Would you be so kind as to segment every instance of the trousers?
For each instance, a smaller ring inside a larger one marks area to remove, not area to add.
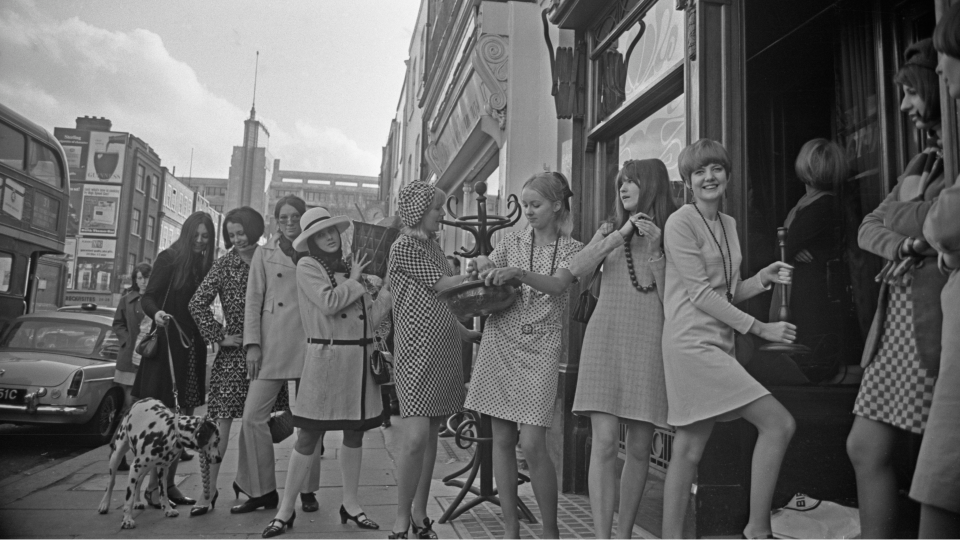
[[[276,490],[275,456],[272,438],[267,423],[281,388],[289,381],[285,379],[258,379],[251,381],[244,406],[239,442],[239,458],[236,483],[249,497],[259,497]],[[313,455],[314,462],[309,476],[303,490],[304,493],[314,492],[319,488],[320,480],[321,438]],[[299,379],[296,379],[297,390],[299,393]]]

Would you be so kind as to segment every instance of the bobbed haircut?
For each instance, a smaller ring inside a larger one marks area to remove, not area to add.
[[[274,213],[275,219],[279,220],[280,211],[284,206],[289,205],[296,209],[299,213],[302,216],[307,210],[305,201],[299,197],[294,195],[287,195],[278,200],[275,206]]]
[[[131,285],[130,289],[136,291],[140,291],[137,281],[137,274],[139,273],[145,278],[149,278],[152,271],[152,264],[145,262],[140,262],[134,266],[131,272]]]
[[[801,182],[823,191],[833,191],[846,176],[846,165],[844,152],[837,143],[823,138],[816,138],[805,143],[800,150],[795,163],[795,171]]]
[[[960,60],[960,3],[953,3],[943,14],[935,29],[933,36],[933,44],[935,49],[939,52]]]
[[[618,191],[623,184],[628,182],[637,185],[639,189],[639,206],[634,210],[652,216],[657,227],[663,230],[667,219],[677,208],[671,192],[669,175],[665,164],[659,159],[646,159],[642,160],[629,160],[624,163],[616,178],[616,187]],[[626,223],[631,213],[624,208],[621,198],[617,195],[614,205],[614,223],[618,229]]]
[[[538,193],[550,203],[561,203],[560,209],[556,214],[555,219],[558,225],[558,232],[565,237],[569,237],[573,229],[573,221],[568,199],[572,194],[568,181],[562,173],[556,172],[541,172],[533,175],[526,180],[521,190],[530,189]]]
[[[445,193],[438,188],[434,188],[434,197],[429,208],[424,212],[424,215],[416,225],[412,227],[403,226],[400,231],[406,235],[422,240],[431,240],[437,238],[437,233],[435,232],[426,231],[423,226],[423,219],[429,211],[429,209],[440,204],[442,204],[446,197]]]
[[[702,138],[683,149],[678,158],[679,169],[682,179],[689,188],[691,184],[690,178],[693,172],[707,165],[720,164],[729,176],[732,172],[730,158],[724,146],[718,142],[707,138]]]
[[[239,224],[247,238],[248,244],[256,244],[263,235],[265,228],[264,220],[261,214],[249,206],[245,206],[230,210],[224,217],[221,226],[224,245],[226,249],[231,249],[233,245],[229,238],[227,223]]]
[[[932,40],[928,38],[916,43],[908,48],[905,54],[905,62],[899,69],[894,77],[894,82],[899,85],[913,88],[925,104],[922,120],[928,122],[941,119],[940,104],[940,83],[939,78],[934,69],[907,62],[915,55],[931,55],[935,58]]]

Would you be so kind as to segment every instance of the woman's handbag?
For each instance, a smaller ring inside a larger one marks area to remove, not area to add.
[[[268,425],[272,439],[274,444],[280,443],[292,435],[294,430],[292,410],[287,409],[271,415],[268,421]]]
[[[377,385],[384,385],[392,383],[392,354],[388,352],[384,343],[375,336],[374,340],[377,346],[370,356],[370,373],[372,378]],[[363,342],[366,343],[367,339],[367,335],[368,317],[365,305],[362,299],[360,301],[363,314],[364,324],[364,329]],[[366,345],[364,345],[364,354],[366,354]]]
[[[579,296],[578,300],[573,312],[573,317],[576,321],[587,324],[598,302],[598,298],[593,292],[592,288],[598,277],[600,275],[602,264],[597,267],[588,285]]]
[[[158,336],[158,326],[154,323],[150,332],[142,337],[135,347],[135,352],[143,359],[150,360],[154,359],[157,355],[159,343]],[[165,303],[170,291],[170,284],[168,288],[161,306],[161,312],[165,307]]]

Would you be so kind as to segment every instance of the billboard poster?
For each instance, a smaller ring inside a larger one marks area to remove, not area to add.
[[[3,182],[2,212],[13,217],[18,220],[22,220],[23,216],[24,198],[26,194],[26,190],[25,186],[8,178],[2,178]]]
[[[86,167],[88,159],[88,153],[90,138],[90,132],[88,131],[65,128],[55,128],[54,133],[55,137],[64,149],[67,159],[67,163],[71,178],[73,182],[84,181],[86,177]]]
[[[84,178],[86,182],[118,183],[122,182],[127,134],[114,132],[89,132],[89,141],[87,154],[86,169]]]
[[[77,239],[69,237],[65,239],[64,252],[66,256],[67,272],[66,289],[70,290],[74,288],[75,267]]]
[[[116,254],[116,239],[78,238],[76,248],[76,256],[78,259],[83,258],[90,258],[113,259]]]
[[[78,236],[80,228],[80,218],[82,209],[83,185],[78,183],[71,183],[70,188],[70,192],[67,227],[67,235],[72,236]]]
[[[122,187],[118,185],[108,185],[86,184],[83,188],[82,208],[80,219],[80,234],[96,236],[116,236],[119,214],[120,199]]]

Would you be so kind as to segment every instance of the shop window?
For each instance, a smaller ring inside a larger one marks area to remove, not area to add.
[[[626,160],[657,158],[664,162],[669,174],[674,195],[680,205],[683,201],[683,186],[678,167],[678,158],[680,152],[686,144],[685,138],[686,126],[684,110],[685,104],[684,95],[680,95],[665,106],[655,112],[619,137],[617,153],[617,164],[622,165]]]
[[[0,162],[19,171],[24,169],[24,161],[26,146],[26,137],[5,124],[0,123]]]

